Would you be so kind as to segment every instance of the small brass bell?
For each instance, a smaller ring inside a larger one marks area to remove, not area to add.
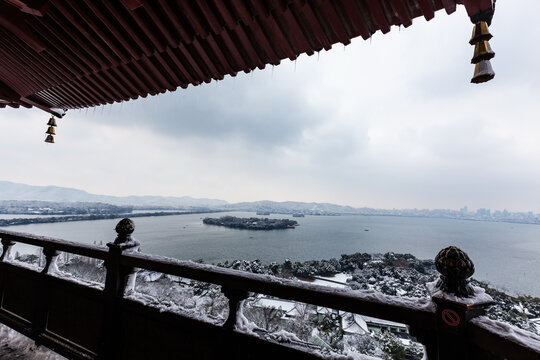
[[[471,60],[471,64],[476,64],[484,60],[488,60],[492,59],[495,55],[495,53],[491,48],[488,41],[479,41],[475,46],[474,54],[472,59]]]
[[[487,22],[482,21],[475,24],[472,35],[471,40],[468,42],[472,45],[474,45],[481,41],[487,41],[489,40],[494,36],[490,34]]]
[[[54,143],[54,137],[51,135],[47,135],[46,139],[45,140],[46,143]]]
[[[50,126],[46,132],[46,134],[55,135],[56,135],[55,132],[55,131],[54,127]]]
[[[492,68],[491,64],[489,60],[483,60],[476,64],[474,74],[472,80],[471,78],[471,83],[479,84],[480,83],[486,82],[494,78],[495,74]]]
[[[57,126],[56,121],[54,117],[51,117],[48,122],[47,125],[50,126],[56,127]]]

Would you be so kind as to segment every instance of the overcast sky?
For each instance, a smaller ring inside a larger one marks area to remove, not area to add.
[[[328,202],[359,207],[390,208],[459,208],[463,206],[540,212],[540,87],[539,78],[540,0],[499,0],[491,31],[494,36],[490,43],[497,56],[492,62],[497,75],[493,81],[480,85],[469,84],[474,68],[469,62],[474,49],[468,43],[473,28],[461,5],[453,16],[439,11],[431,22],[418,18],[410,28],[395,28],[387,35],[375,34],[371,40],[354,39],[348,47],[337,43],[332,50],[311,56],[303,55],[295,62],[284,61],[279,66],[226,78],[222,81],[125,103],[85,110],[70,111],[58,123],[56,145],[43,143],[48,114],[34,109],[0,109],[3,134],[0,146],[2,165],[0,179],[36,185],[53,185],[78,188],[94,193],[112,195],[163,195],[220,198],[231,202],[263,200]]]

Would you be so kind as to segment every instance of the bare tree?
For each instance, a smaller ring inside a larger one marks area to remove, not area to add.
[[[244,312],[246,316],[250,320],[254,322],[258,326],[270,332],[276,331],[280,326],[280,320],[284,313],[282,309],[278,308],[263,306],[260,301],[260,299],[254,299],[246,303],[246,308]]]

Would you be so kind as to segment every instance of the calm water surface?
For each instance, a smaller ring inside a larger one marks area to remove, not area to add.
[[[136,229],[134,236],[140,243],[143,252],[183,259],[202,259],[208,263],[239,259],[259,259],[267,264],[272,261],[283,262],[286,257],[296,261],[315,259],[325,259],[355,252],[382,253],[391,251],[399,253],[410,253],[421,259],[433,259],[440,249],[454,244],[466,251],[475,263],[476,269],[475,278],[486,281],[499,288],[510,292],[540,296],[540,282],[536,280],[540,275],[540,226],[536,225],[470,221],[443,219],[372,216],[308,216],[296,219],[300,225],[296,229],[265,231],[236,230],[202,224],[203,214],[170,216],[135,218]],[[119,220],[97,220],[64,223],[34,224],[10,227],[6,230],[32,233],[87,243],[105,243],[115,239],[114,227]],[[236,213],[209,214],[214,218],[228,214],[243,217],[256,216],[252,213]],[[34,252],[35,248],[18,245],[17,251]],[[270,218],[282,218],[286,215],[271,215]]]

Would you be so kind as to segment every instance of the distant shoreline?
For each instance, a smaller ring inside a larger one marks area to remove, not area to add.
[[[108,214],[69,215],[53,214],[19,213],[6,213],[6,215],[25,215],[48,216],[46,217],[24,218],[0,219],[0,227],[4,227],[33,224],[79,221],[87,221],[109,219],[114,219],[126,217],[143,217],[166,216],[198,214],[205,214],[229,212],[253,212],[255,211],[241,210],[206,209],[195,211],[159,211],[140,213]],[[432,219],[436,219],[479,222],[500,223],[530,225],[540,225],[540,222],[506,219],[486,219],[467,217],[436,216],[399,214],[363,214],[345,213],[343,214],[306,214],[312,216],[341,216],[382,217],[411,218]],[[290,214],[290,212],[274,212],[273,215],[283,215]]]
[[[367,217],[371,216],[376,217],[386,217],[409,218],[436,219],[450,220],[467,221],[479,222],[502,223],[516,224],[531,225],[540,225],[540,221],[536,222],[519,220],[504,219],[486,219],[470,218],[466,218],[438,216],[431,216],[411,215],[389,214],[345,214],[337,216],[362,216]]]
[[[4,227],[13,226],[33,224],[54,223],[62,222],[85,221],[101,220],[106,219],[111,219],[143,217],[169,216],[184,215],[197,214],[218,213],[223,211],[215,210],[207,210],[203,211],[189,211],[167,212],[160,211],[160,212],[139,213],[133,214],[102,214],[80,215],[70,215],[46,217],[26,218],[0,219],[0,227]]]

